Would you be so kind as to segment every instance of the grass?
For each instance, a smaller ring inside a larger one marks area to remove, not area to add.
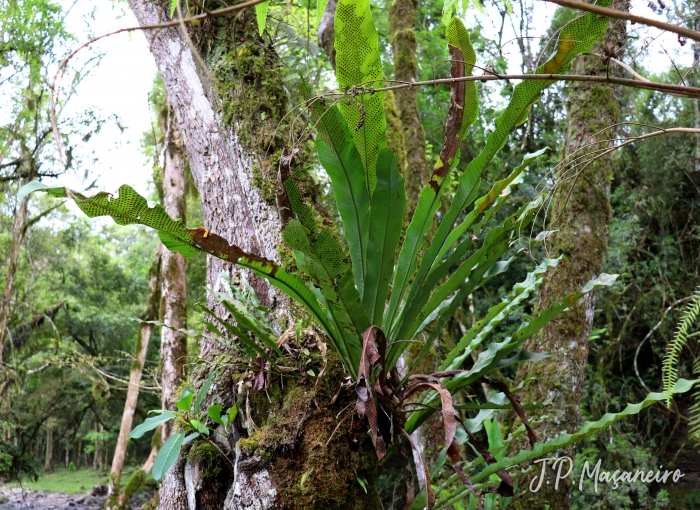
[[[109,480],[109,473],[102,472],[88,468],[82,468],[74,470],[62,469],[55,469],[54,472],[47,474],[41,473],[36,482],[27,479],[22,482],[22,486],[26,489],[30,489],[34,491],[45,491],[69,493],[84,493],[89,491],[94,485],[101,484],[107,485]],[[122,477],[122,485],[125,485],[136,468],[128,465],[124,470]],[[6,483],[3,487],[9,489],[21,487],[18,482]]]

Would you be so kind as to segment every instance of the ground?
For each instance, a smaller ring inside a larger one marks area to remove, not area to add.
[[[12,510],[16,509],[31,510],[58,510],[62,509],[81,510],[97,510],[103,508],[106,492],[106,485],[108,481],[108,473],[104,473],[91,469],[69,470],[61,469],[45,475],[41,475],[36,482],[27,480],[22,483],[22,487],[17,483],[0,484],[0,510]],[[152,497],[152,488],[150,484],[132,499],[132,508],[139,509]],[[133,469],[125,469],[124,476],[128,479]],[[104,487],[104,491],[100,491],[100,486]]]

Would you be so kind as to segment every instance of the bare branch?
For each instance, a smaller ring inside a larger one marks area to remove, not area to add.
[[[587,11],[612,18],[630,21],[658,28],[667,31],[675,33],[687,38],[700,42],[700,33],[686,28],[655,20],[600,6],[594,4],[586,3],[574,0],[544,0],[564,7]]]

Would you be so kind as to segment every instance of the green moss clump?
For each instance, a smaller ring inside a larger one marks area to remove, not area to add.
[[[127,497],[130,498],[138,492],[145,480],[146,475],[142,469],[137,469],[132,475],[128,482],[124,488],[124,492]]]
[[[196,441],[185,457],[189,459],[195,460],[200,471],[200,476],[205,479],[208,478],[215,478],[221,473],[224,461],[219,451],[209,443],[204,441]]]
[[[239,446],[244,454],[259,456],[270,465],[270,473],[279,494],[276,508],[293,510],[310,509],[363,509],[380,507],[376,491],[377,459],[363,420],[348,419],[338,426],[340,418],[336,417],[355,399],[351,393],[344,394],[332,407],[328,405],[334,395],[336,386],[345,375],[339,356],[333,351],[329,351],[326,374],[316,386],[316,378],[305,377],[301,378],[285,377],[284,385],[279,385],[279,378],[271,378],[267,392],[261,391],[250,395],[253,412],[252,418],[258,429],[248,438],[240,439]],[[315,348],[311,348],[311,361],[303,367],[319,373],[323,365],[322,357]],[[358,476],[369,482],[369,495],[365,493],[357,480]],[[300,479],[305,472],[304,485]]]

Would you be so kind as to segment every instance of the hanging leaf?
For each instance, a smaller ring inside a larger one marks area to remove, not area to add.
[[[73,199],[78,206],[88,217],[111,216],[118,225],[141,224],[156,230],[161,240],[167,248],[189,257],[200,252],[205,252],[224,260],[252,270],[258,276],[265,279],[304,307],[323,328],[337,348],[342,341],[339,333],[321,308],[317,299],[300,277],[288,273],[275,262],[246,252],[237,246],[230,244],[220,236],[201,227],[194,229],[188,229],[181,220],[172,220],[161,205],[149,208],[146,200],[127,185],[120,186],[118,198],[109,193],[101,192],[91,198],[62,187],[50,187],[38,182],[32,182],[20,189],[19,195],[23,196],[34,191],[44,191],[55,197],[65,197]],[[348,366],[352,364],[351,359],[339,349],[344,361]]]
[[[501,470],[511,468],[532,460],[544,457],[550,453],[580,441],[602,430],[623,419],[637,414],[654,404],[665,400],[666,394],[662,392],[648,394],[642,402],[635,404],[628,404],[623,411],[616,413],[606,413],[599,421],[585,423],[580,430],[572,434],[561,434],[546,443],[537,443],[532,450],[521,450],[519,454],[512,458],[506,457],[495,463],[490,465],[471,478],[474,484],[487,480],[489,476]],[[459,488],[441,497],[437,508],[448,508],[452,499],[462,498],[467,491],[463,488]],[[696,384],[697,380],[691,380],[679,379],[671,391],[675,394],[686,393]]]

